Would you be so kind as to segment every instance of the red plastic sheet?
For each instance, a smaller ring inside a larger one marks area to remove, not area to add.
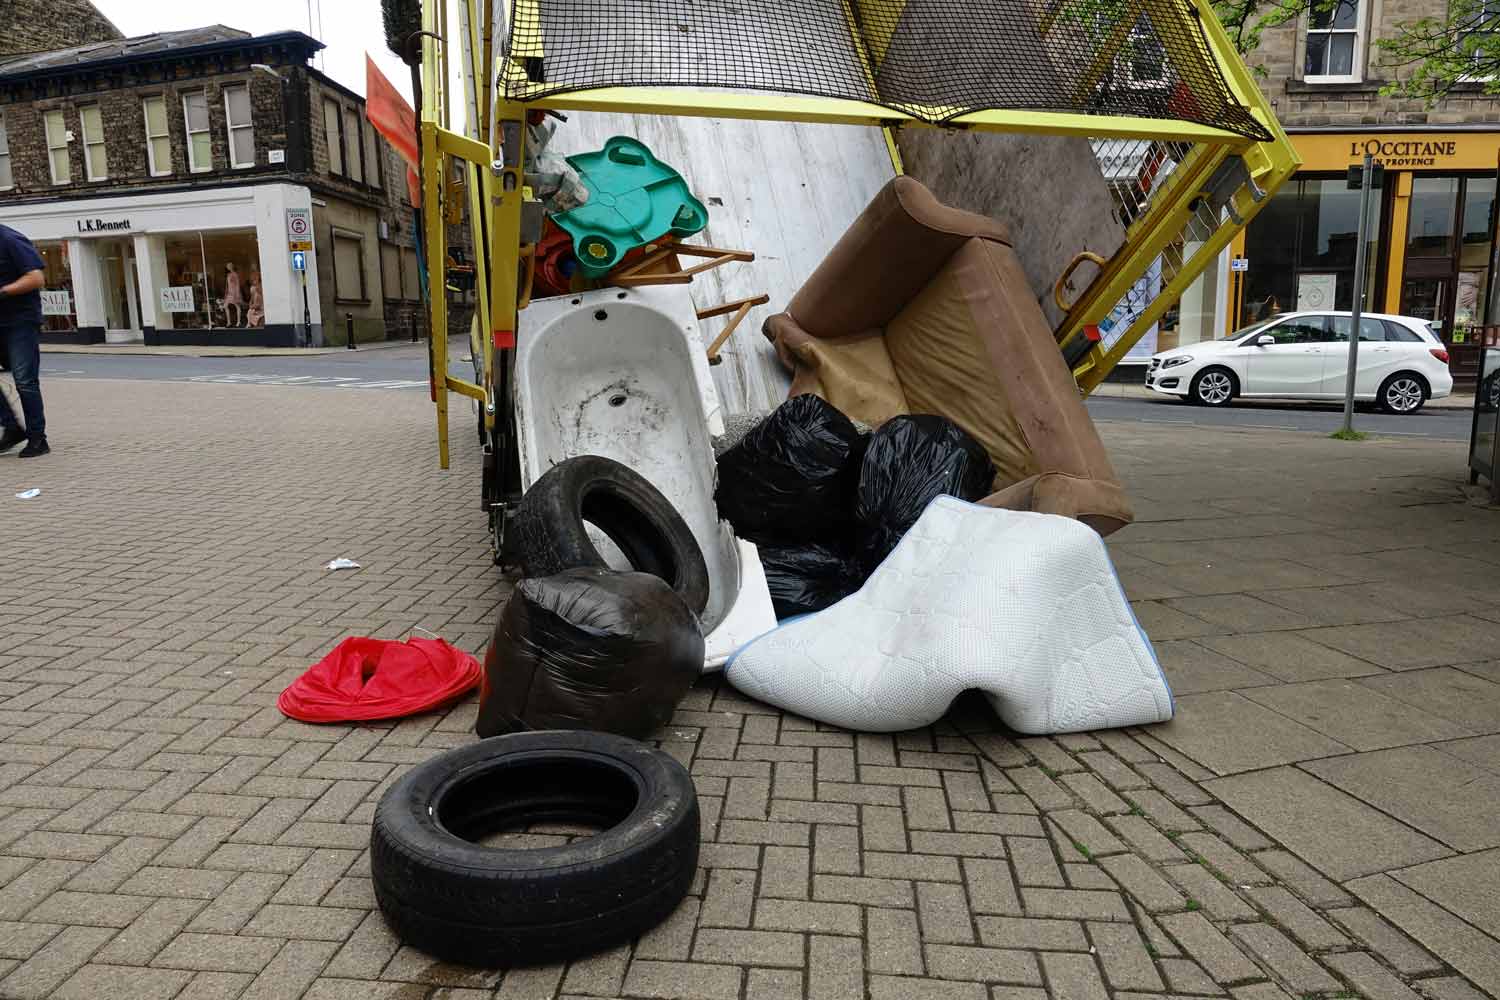
[[[438,639],[413,638],[405,642],[351,636],[289,685],[278,698],[278,707],[286,716],[306,722],[342,722],[393,718],[418,714],[455,700],[478,684],[483,671],[475,658]]]

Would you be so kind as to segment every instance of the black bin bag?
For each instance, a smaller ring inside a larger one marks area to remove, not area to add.
[[[485,662],[476,732],[482,738],[523,730],[597,730],[641,739],[669,720],[675,708],[702,672],[705,644],[697,618],[671,586],[651,574],[578,567],[549,577],[525,579],[519,584],[498,620]]]
[[[835,546],[811,544],[779,548],[761,547],[758,552],[778,620],[823,610],[857,590],[862,585],[864,577],[855,558]]]
[[[972,502],[988,495],[995,472],[987,453],[974,438],[947,418],[934,415],[904,415],[890,419],[871,435],[860,470],[854,514],[857,555],[863,572],[869,575],[892,550],[932,500],[942,493]]]
[[[718,484],[715,496],[720,515],[731,524],[738,536],[769,547],[814,543],[833,544],[848,537],[850,512],[864,438],[845,415],[817,395],[805,394],[786,401],[718,459]]]

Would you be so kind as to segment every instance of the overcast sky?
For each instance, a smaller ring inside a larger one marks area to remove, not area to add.
[[[294,29],[314,36],[327,46],[312,63],[325,73],[357,93],[365,94],[365,54],[367,50],[391,82],[410,100],[410,71],[386,48],[379,0],[242,0],[238,3],[162,3],[158,0],[92,0],[96,6],[127,36],[200,27],[216,23],[258,34]],[[313,21],[309,29],[309,5]]]

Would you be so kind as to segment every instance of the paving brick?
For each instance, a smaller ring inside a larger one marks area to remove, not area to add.
[[[804,939],[801,934],[785,932],[750,930],[706,929],[698,931],[693,951],[693,961],[773,967],[801,968],[805,965]]]
[[[1214,830],[1227,842],[1240,851],[1251,851],[1260,850],[1274,846],[1270,840],[1222,806],[1212,805],[1191,808],[1191,814]]]
[[[978,774],[954,771],[945,771],[942,776],[946,797],[951,808],[960,811],[985,811],[991,809],[991,801],[982,779]]]
[[[1161,829],[1171,832],[1191,832],[1201,828],[1202,823],[1188,812],[1180,808],[1161,792],[1153,788],[1141,788],[1128,791],[1124,796],[1138,808],[1142,814]]]
[[[930,788],[909,786],[902,789],[904,808],[904,817],[907,828],[914,830],[951,830],[952,826],[947,800],[942,788]]]
[[[120,885],[117,891],[128,894],[187,899],[213,899],[222,893],[236,876],[234,871],[201,870],[152,867],[144,867]]]
[[[813,867],[816,872],[839,874],[855,874],[859,873],[860,855],[859,836],[857,828],[820,823],[815,828],[813,858]]]
[[[66,928],[9,973],[0,983],[0,995],[12,1000],[30,1000],[47,996],[93,957],[98,950],[115,932],[109,928],[76,926]]]
[[[1206,833],[1190,833],[1182,836],[1178,841],[1185,849],[1193,853],[1237,885],[1254,884],[1266,881],[1264,873],[1245,856],[1231,847],[1217,836]]]
[[[924,942],[955,943],[970,943],[976,940],[966,894],[962,886],[945,883],[929,883],[921,882],[916,884],[918,910],[921,921]]]
[[[494,1000],[551,1000],[556,996],[563,969],[560,964],[546,966],[511,969],[506,974],[497,991],[493,994]],[[490,1000],[489,994],[481,990],[475,990],[473,1000]]]
[[[309,987],[336,952],[338,946],[332,943],[319,941],[288,941],[241,995],[241,1000],[269,1000],[300,995]]]
[[[1328,956],[1323,960],[1358,990],[1362,996],[1372,1000],[1420,1000],[1417,994],[1368,954],[1361,952],[1347,952]]]
[[[1094,944],[1107,981],[1113,988],[1152,991],[1164,990],[1164,984],[1137,930],[1128,924],[1091,922],[1087,925],[1089,936]]]
[[[635,959],[659,959],[677,961],[685,961],[689,956],[695,926],[700,923],[700,905],[697,899],[689,897],[682,902],[665,921],[641,936],[635,948]],[[708,921],[702,921],[706,927]]]
[[[851,904],[761,899],[755,907],[755,925],[756,929],[794,931],[821,934],[836,934],[857,935],[861,933],[860,908]]]
[[[702,911],[698,918],[701,925],[707,927],[749,927],[754,904],[755,873],[729,869],[716,869],[709,875],[708,888],[703,900]]]
[[[1136,766],[1136,770],[1148,779],[1158,789],[1180,805],[1186,806],[1211,804],[1214,800],[1208,793],[1170,764],[1164,763],[1144,763]]]
[[[98,961],[106,964],[145,965],[169,942],[173,939],[204,905],[200,899],[157,899],[126,928],[119,932],[97,956]]]
[[[1246,893],[1252,901],[1263,910],[1277,926],[1291,934],[1303,947],[1313,950],[1324,950],[1348,946],[1348,938],[1281,886],[1251,887]]]
[[[1045,835],[1045,830],[1039,818],[1033,815],[1001,812],[987,813],[964,812],[956,811],[952,814],[954,829],[959,832],[1041,837]]]
[[[745,1000],[803,1000],[803,974],[800,970],[755,968],[749,970],[746,988]]]
[[[376,979],[400,946],[400,942],[389,929],[379,911],[370,911],[332,959],[324,973],[330,977]],[[611,989],[618,990],[617,981]]]
[[[949,854],[968,857],[981,857],[1000,858],[1006,856],[1003,838],[997,835],[972,833],[948,833],[929,831],[913,831],[910,836],[911,848],[914,852],[929,854]]]
[[[1108,818],[1108,825],[1141,856],[1158,863],[1170,863],[1185,860],[1187,855],[1170,839],[1162,834],[1146,819],[1136,816],[1115,816]]]
[[[988,995],[982,983],[946,982],[937,980],[877,975],[871,975],[868,995],[871,1000],[986,1000]]]
[[[861,834],[864,851],[902,852],[907,850],[906,824],[902,810],[898,808],[866,805],[861,808]]]
[[[975,913],[1021,915],[1024,911],[1008,864],[1000,860],[965,858],[963,864],[970,908]]]
[[[922,956],[921,940],[916,915],[912,910],[872,908],[867,911],[866,920],[868,940],[869,968],[870,972],[900,975],[923,975],[926,971]]]
[[[1041,985],[1042,980],[1035,956],[1028,952],[979,947],[944,944],[928,944],[925,949],[928,975],[942,979],[1027,985]]]
[[[1130,897],[1149,912],[1160,912],[1182,908],[1183,896],[1154,869],[1139,857],[1130,854],[1107,857],[1101,860],[1100,865]]]
[[[809,939],[807,1000],[840,1000],[859,996],[864,987],[864,969],[861,942],[855,939],[814,935]]]
[[[1296,992],[1334,991],[1340,984],[1294,943],[1274,927],[1260,923],[1238,925],[1230,929],[1231,936],[1276,973],[1278,978]]]
[[[981,942],[989,948],[1026,949],[1044,951],[1087,951],[1090,947],[1081,922],[1069,920],[980,916],[976,918]]]
[[[77,970],[50,995],[57,1000],[97,1000],[102,997],[108,997],[112,1000],[157,1000],[176,996],[194,975],[190,972],[183,971],[89,964]]]
[[[1058,1000],[1107,1000],[1108,995],[1093,956],[1078,954],[1050,952],[1040,955],[1043,970],[1050,995]]]
[[[1048,820],[1061,829],[1059,851],[1067,858],[1066,848],[1069,844],[1076,850],[1081,847],[1083,855],[1119,853],[1126,851],[1125,845],[1105,828],[1096,818],[1078,810],[1065,810],[1048,814]]]
[[[1005,775],[1036,807],[1045,811],[1069,808],[1075,804],[1072,795],[1064,788],[1051,779],[1040,767],[1011,768],[1005,771]]]
[[[761,870],[759,892],[761,896],[801,899],[808,898],[809,886],[810,852],[807,848],[771,846],[764,848],[764,858]]]
[[[14,920],[20,918],[85,867],[82,862],[58,859],[45,859],[33,864],[21,874],[11,879],[0,891],[0,920]]]
[[[1157,918],[1158,923],[1220,984],[1231,984],[1256,978],[1262,975],[1258,967],[1200,913],[1165,914]]]
[[[1082,764],[1054,740],[1042,737],[1016,739],[1016,745],[1033,757],[1042,768],[1059,773],[1082,770]]]
[[[1224,994],[1224,990],[1209,977],[1198,964],[1188,959],[1172,958],[1162,958],[1158,962],[1169,990],[1177,994],[1212,995]]]
[[[911,883],[901,880],[819,874],[813,879],[813,898],[820,901],[853,903],[870,906],[889,906],[910,908],[914,903]]]
[[[1069,887],[1077,889],[1102,890],[1116,890],[1116,884],[1104,871],[1091,861],[1080,861],[1065,864],[1063,868]]]
[[[1022,888],[1022,897],[1027,916],[1111,920],[1129,921],[1130,915],[1119,892],[1103,891]]]
[[[816,797],[816,787],[814,769],[812,765],[798,762],[777,762],[774,766],[773,795],[779,799],[809,800]]]
[[[1205,866],[1197,864],[1168,866],[1161,871],[1182,889],[1186,896],[1205,909],[1210,916],[1222,921],[1237,920],[1254,920],[1257,916],[1256,911],[1232,889],[1221,881]]]
[[[1281,850],[1261,851],[1253,855],[1253,860],[1310,904],[1319,907],[1335,907],[1349,905],[1354,900],[1348,893],[1287,851]]]
[[[924,881],[961,881],[959,858],[948,856],[877,852],[866,852],[863,856],[863,869],[866,876]]]
[[[1060,781],[1083,800],[1088,809],[1102,815],[1125,813],[1129,811],[1130,806],[1095,775],[1083,773],[1061,775]]]
[[[241,930],[242,934],[276,938],[341,942],[349,936],[364,916],[363,911],[325,906],[297,906],[269,903],[259,910],[251,921]]]
[[[1332,919],[1382,958],[1398,972],[1407,976],[1412,976],[1440,971],[1443,966],[1419,945],[1371,910],[1362,906],[1331,910],[1327,913]]]
[[[1050,842],[1042,839],[1012,837],[1007,840],[1008,852],[1013,862],[1018,881],[1025,886],[1062,887],[1066,884]]]

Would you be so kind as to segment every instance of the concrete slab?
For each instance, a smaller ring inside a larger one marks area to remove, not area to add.
[[[1500,846],[1500,777],[1430,747],[1413,747],[1372,752],[1339,759],[1307,763],[1306,769],[1364,801],[1462,852]]]
[[[1176,718],[1172,722],[1150,729],[1153,735],[1216,774],[1223,775],[1345,753],[1349,747],[1255,703],[1235,692],[1212,692],[1178,698]]]
[[[1244,696],[1360,751],[1453,739],[1474,733],[1451,721],[1435,716],[1348,679],[1330,679],[1302,684],[1290,684],[1245,691]],[[1402,675],[1388,675],[1380,680],[1398,678]]]
[[[1373,604],[1346,586],[1330,587],[1300,588],[1262,592],[1252,596],[1296,613],[1311,620],[1314,624],[1327,626],[1357,624],[1399,620],[1409,617],[1405,612]]]
[[[1500,733],[1500,685],[1469,673],[1451,668],[1438,668],[1377,677],[1362,678],[1358,683],[1415,708],[1457,723],[1475,734]]]
[[[1284,559],[1261,559],[1257,560],[1226,560],[1218,563],[1182,564],[1165,567],[1158,574],[1167,582],[1192,595],[1235,594],[1256,591],[1325,586],[1356,582],[1348,577],[1332,571],[1305,565]],[[1233,525],[1235,520],[1212,522],[1217,526]]]
[[[1387,875],[1376,875],[1352,881],[1348,887],[1366,903],[1465,976],[1490,997],[1500,996],[1500,948],[1495,940]]]
[[[1204,637],[1198,640],[1201,644],[1282,681],[1292,682],[1387,673],[1384,668],[1311,640],[1300,634],[1281,632],[1258,632],[1244,634]]]
[[[1279,767],[1255,773],[1211,780],[1203,784],[1239,814],[1318,869],[1338,881],[1439,859],[1452,853],[1441,844],[1395,820],[1350,795],[1292,767]]]
[[[1475,636],[1475,625],[1500,626],[1467,616],[1450,616],[1446,618],[1366,624],[1308,630],[1301,634],[1316,641],[1394,670],[1409,670],[1486,659],[1500,643],[1500,632],[1490,636]]]
[[[1141,627],[1153,641],[1184,638],[1221,632],[1225,630],[1179,611],[1157,601],[1134,601],[1131,606]]]
[[[1392,873],[1398,880],[1494,937],[1500,938],[1500,850],[1489,850],[1412,867]]]
[[[1433,744],[1434,748],[1496,774],[1500,774],[1500,735],[1490,735],[1442,743]]]
[[[1173,640],[1153,643],[1174,695],[1180,699],[1183,695],[1279,683],[1276,678],[1260,672],[1204,646],[1193,640]]]

